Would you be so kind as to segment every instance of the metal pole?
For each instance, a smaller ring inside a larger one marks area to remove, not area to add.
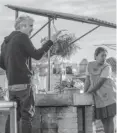
[[[50,61],[50,49],[48,52],[48,91],[50,91],[50,81],[51,83],[50,78],[50,64],[51,66]],[[50,22],[51,18],[49,16],[48,20],[49,24],[48,25],[48,37],[50,41],[51,38],[51,20]]]
[[[83,35],[78,38],[72,42],[71,41],[70,45],[74,43],[82,38],[93,31],[99,27],[101,27],[99,25],[97,26]]]
[[[15,21],[18,17],[18,10],[16,10],[15,13]]]
[[[50,21],[49,21],[43,25],[40,29],[35,32],[30,38],[31,39],[38,33],[47,25],[54,19],[50,19]],[[29,60],[29,69],[32,70],[32,61],[30,57]]]
[[[32,70],[32,61],[30,56],[29,59],[29,69]]]
[[[38,30],[29,38],[31,39],[37,34],[46,26],[54,19],[51,19],[46,23]],[[29,65],[30,71],[32,68],[32,64],[31,66],[32,62],[30,57],[29,59]]]
[[[17,109],[16,105],[17,106],[16,104],[15,107],[10,108],[10,132],[13,133],[17,133],[18,132],[17,129],[18,126],[17,123],[18,125],[17,120],[17,114],[16,107]],[[17,19],[19,15],[19,11],[17,10],[15,10],[15,21]]]
[[[43,25],[40,29],[35,32],[30,38],[31,39],[38,33],[47,25],[50,23],[48,22],[50,22],[54,19],[50,19],[50,21],[49,21]]]
[[[10,107],[10,133],[17,133],[18,132],[17,125],[17,114],[16,107],[12,107],[11,109]]]

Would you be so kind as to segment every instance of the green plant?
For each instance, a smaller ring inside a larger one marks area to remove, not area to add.
[[[76,52],[79,47],[76,43],[70,43],[73,42],[76,38],[74,34],[65,33],[63,34],[61,33],[57,39],[55,43],[54,41],[54,44],[50,50],[50,55],[51,57],[55,55],[57,56],[61,56],[63,58],[68,58],[73,54]],[[42,39],[41,38],[41,42],[42,44],[47,41],[47,37],[46,37]],[[46,56],[47,58],[47,53]]]

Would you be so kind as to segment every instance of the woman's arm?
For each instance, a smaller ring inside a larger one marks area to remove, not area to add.
[[[107,79],[111,78],[111,72],[112,74],[111,67],[109,65],[107,66],[102,70],[99,81],[97,83],[93,88],[88,91],[88,93],[97,92],[95,91],[99,90],[104,83]]]
[[[87,92],[89,88],[90,84],[90,78],[88,74],[85,80],[84,88],[84,92]]]
[[[97,92],[95,91],[99,90],[104,83],[107,79],[108,78],[100,78],[100,79],[96,85],[91,89],[88,91],[86,92],[90,93]]]
[[[84,92],[87,92],[89,88],[90,84],[90,80],[89,67],[89,63],[86,68],[86,77],[84,87]]]

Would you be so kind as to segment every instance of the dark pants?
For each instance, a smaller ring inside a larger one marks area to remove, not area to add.
[[[22,133],[32,133],[32,119],[34,115],[35,110],[34,105],[34,100],[32,88],[29,86],[27,89],[19,91],[9,91],[9,100],[11,101],[15,101],[17,104],[17,117],[18,131],[20,128],[21,132]],[[5,129],[5,133],[10,133],[10,115],[9,115],[7,120]],[[19,133],[19,131],[17,132]],[[19,124],[20,123],[22,124]]]

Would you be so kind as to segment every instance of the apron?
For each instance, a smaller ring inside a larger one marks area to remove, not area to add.
[[[94,99],[96,108],[102,108],[112,104],[116,102],[116,87],[115,82],[111,79],[113,78],[108,78],[100,88],[100,89],[95,92],[94,95]],[[99,80],[102,72],[105,68],[109,66],[110,65],[106,63],[101,67],[97,70],[95,70],[93,61],[90,65],[89,63],[89,72],[91,85],[90,85],[89,89],[95,86]]]

